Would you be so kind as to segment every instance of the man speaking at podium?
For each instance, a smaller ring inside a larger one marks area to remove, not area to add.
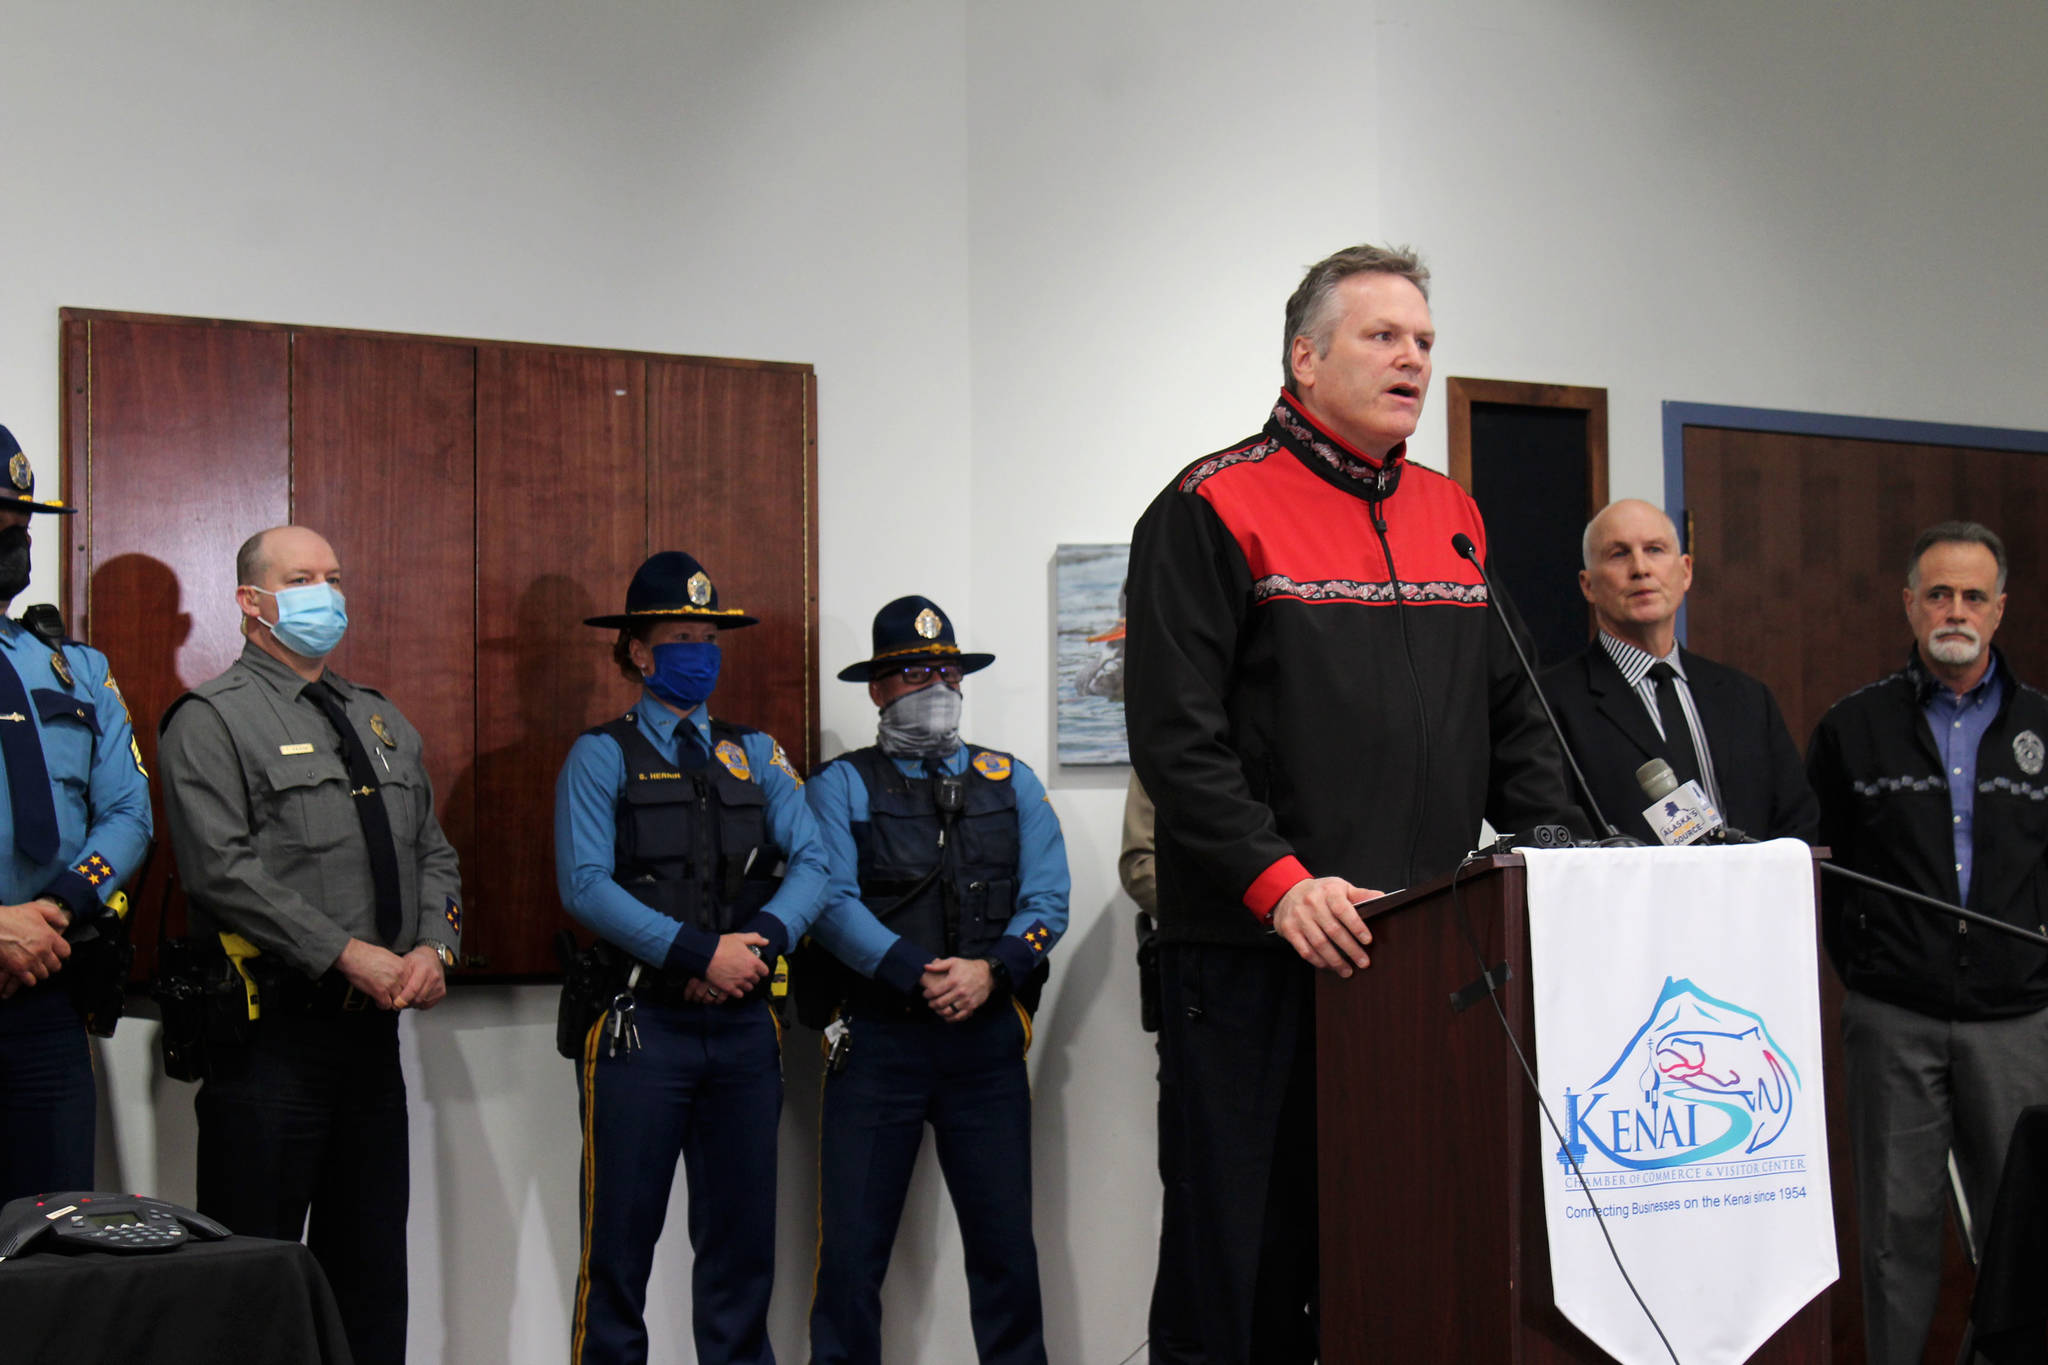
[[[1583,827],[1563,782],[1559,752],[1492,609],[1478,569],[1451,548],[1454,534],[1486,546],[1477,506],[1453,482],[1404,458],[1429,384],[1434,333],[1424,268],[1410,252],[1361,245],[1313,266],[1286,305],[1282,392],[1260,432],[1183,470],[1137,523],[1130,556],[1126,712],[1134,767],[1156,804],[1161,991],[1161,1125],[1175,1149],[1168,1218],[1187,1233],[1162,1249],[1161,1285],[1192,1287],[1154,1300],[1185,1305],[1192,1322],[1154,1325],[1154,1362],[1175,1358],[1156,1344],[1168,1338],[1197,1342],[1208,1365],[1290,1365],[1316,1358],[1317,1240],[1313,968],[1348,976],[1367,966],[1370,935],[1354,904],[1449,872],[1475,841],[1483,815],[1505,831],[1553,821]]]
[[[1668,515],[1645,501],[1622,500],[1605,507],[1585,528],[1580,588],[1594,611],[1600,635],[1583,653],[1545,671],[1541,684],[1602,811],[1618,829],[1647,843],[1657,842],[1641,812],[1649,804],[1634,774],[1649,759],[1666,759],[1680,782],[1698,781],[1726,822],[1758,839],[1790,836],[1813,842],[1820,813],[1796,748],[1769,688],[1746,674],[1683,649],[1676,642],[1676,617],[1692,581],[1691,562]]]

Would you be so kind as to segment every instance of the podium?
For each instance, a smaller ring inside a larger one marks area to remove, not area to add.
[[[1553,1365],[1610,1360],[1553,1306],[1542,1184],[1545,1162],[1557,1145],[1484,988],[1469,991],[1470,1007],[1454,1011],[1451,998],[1503,963],[1510,975],[1496,995],[1534,1070],[1535,1053],[1523,858],[1504,853],[1476,860],[1458,874],[1368,904],[1373,965],[1347,979],[1319,972],[1316,1001],[1322,1360],[1325,1365],[1381,1365],[1390,1361],[1464,1362],[1473,1365]],[[1803,1306],[1751,1359],[1757,1365],[1826,1365],[1831,1349],[1827,1293]]]

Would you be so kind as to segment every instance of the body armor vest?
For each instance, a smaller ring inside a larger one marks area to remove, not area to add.
[[[783,852],[774,845],[766,827],[766,793],[758,783],[700,752],[687,735],[680,740],[685,766],[674,767],[639,730],[634,712],[587,732],[608,735],[619,744],[625,758],[626,779],[616,819],[614,880],[638,900],[670,918],[714,934],[734,932],[766,904],[779,885]],[[748,769],[741,738],[751,731],[713,718],[710,724],[712,749],[736,755],[742,772]]]
[[[1005,933],[1017,899],[1020,838],[1010,756],[969,746],[969,766],[960,776],[907,776],[879,748],[871,746],[846,756],[867,786],[869,821],[852,829],[858,851],[858,879],[863,903],[888,927],[931,956],[983,957]],[[984,775],[984,768],[1004,774],[998,780]]]

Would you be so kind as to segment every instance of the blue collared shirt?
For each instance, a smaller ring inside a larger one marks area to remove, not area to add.
[[[568,913],[601,937],[645,963],[703,975],[717,946],[717,936],[667,917],[633,897],[614,879],[617,812],[626,784],[625,756],[617,742],[604,735],[584,734],[573,744],[557,782],[555,843],[558,889]],[[781,955],[811,926],[827,886],[826,853],[803,793],[803,783],[772,736],[754,731],[742,740],[752,778],[766,793],[768,830],[786,859],[783,882],[763,910],[739,931],[760,933],[769,940],[768,959]],[[664,757],[682,767],[681,743],[693,744],[707,755],[711,749],[710,721],[704,705],[681,718],[651,692],[643,690],[641,702],[631,713],[640,731]]]
[[[17,905],[47,894],[60,898],[78,919],[89,917],[135,872],[152,838],[152,819],[147,782],[125,704],[102,653],[81,644],[67,643],[57,652],[15,621],[0,619],[0,649],[31,700],[28,713],[0,718],[0,724],[31,725],[38,733],[54,799],[58,828],[58,855],[48,863],[31,864],[16,847],[12,826],[12,793],[4,766],[0,768],[0,903]],[[52,660],[59,652],[71,677],[67,683]]]
[[[858,881],[858,853],[851,827],[869,820],[867,785],[851,763],[834,761],[815,776],[806,790],[831,862],[825,906],[814,927],[814,936],[837,958],[859,972],[906,994],[915,994],[928,956],[878,920],[861,899]],[[1007,930],[990,951],[1002,962],[1014,984],[1021,984],[1067,927],[1070,880],[1061,825],[1039,778],[1019,759],[1011,767],[1019,826],[1018,898]],[[939,765],[949,775],[965,773],[970,753],[964,743]],[[924,777],[923,759],[892,759],[907,777]]]
[[[1978,748],[2002,704],[2005,685],[1994,654],[1983,678],[1961,697],[1945,685],[1936,683],[1923,711],[1948,783],[1952,813],[1952,829],[1959,900],[1967,906],[1971,881],[1974,802]]]

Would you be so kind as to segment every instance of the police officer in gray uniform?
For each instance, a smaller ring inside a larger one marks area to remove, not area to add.
[[[257,987],[258,1015],[242,1043],[211,1046],[199,1096],[198,1207],[242,1234],[307,1241],[334,1288],[357,1365],[404,1360],[408,1167],[405,1089],[398,1056],[397,1010],[430,1008],[442,998],[462,925],[457,860],[437,821],[419,735],[385,696],[328,672],[323,663],[347,625],[339,564],[328,542],[308,529],[288,525],[253,536],[238,553],[236,598],[247,643],[235,665],[180,699],[166,715],[159,753],[173,843],[197,934],[217,933]]]
[[[74,641],[44,638],[16,621],[0,619],[0,816],[7,828],[0,835],[0,1203],[30,1193],[91,1188],[94,1169],[95,1092],[85,1030],[73,1001],[70,939],[89,931],[106,915],[105,902],[137,866],[152,835],[146,780],[123,701],[104,655]],[[33,471],[10,431],[0,428],[0,618],[30,580],[30,517],[40,513],[69,514],[76,509],[35,497]]]

